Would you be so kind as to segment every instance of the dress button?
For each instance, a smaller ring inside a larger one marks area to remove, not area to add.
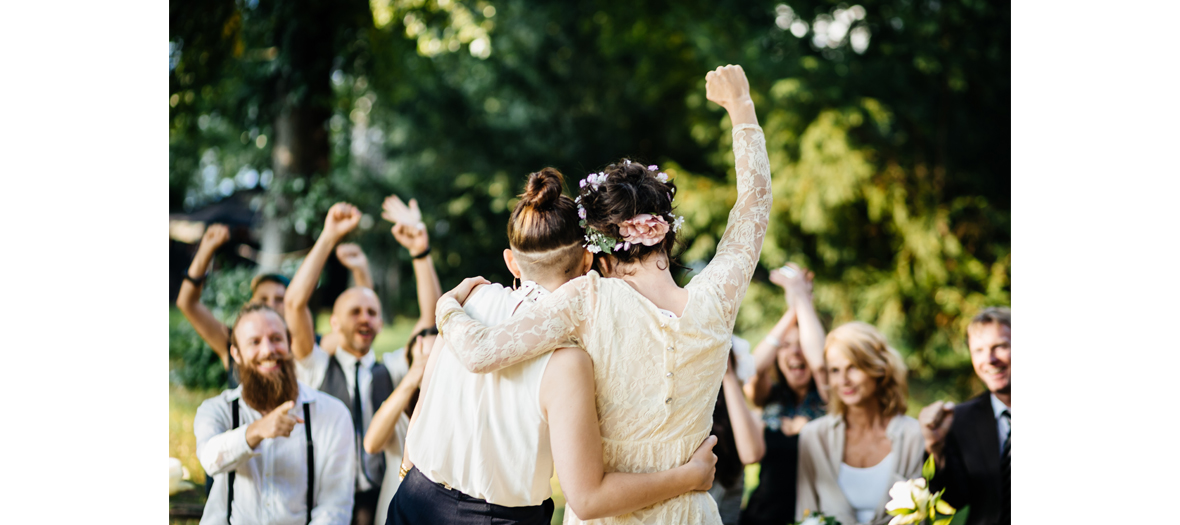
[[[670,403],[672,399],[670,397],[665,400],[665,404],[670,404]]]
[[[673,346],[669,346],[668,348],[667,346],[667,351],[671,352],[674,351],[674,347]]]
[[[668,372],[666,375],[666,377],[673,377],[673,373],[672,372]]]

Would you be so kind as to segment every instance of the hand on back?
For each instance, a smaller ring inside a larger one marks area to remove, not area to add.
[[[706,98],[729,110],[739,104],[750,100],[750,93],[749,84],[743,69],[740,65],[726,65],[718,68],[706,74]]]
[[[323,235],[329,235],[338,239],[342,237],[355,229],[359,223],[361,214],[356,207],[348,203],[341,202],[335,204],[329,209],[324,226]]]
[[[693,490],[707,491],[712,487],[716,469],[717,457],[713,451],[713,449],[719,439],[715,436],[709,435],[694,452],[687,465],[691,467],[696,475],[699,476],[700,483]]]
[[[443,295],[443,297],[452,297],[463,306],[475,287],[484,284],[489,284],[491,283],[482,277],[472,277],[463,280],[459,285],[450,291]]]

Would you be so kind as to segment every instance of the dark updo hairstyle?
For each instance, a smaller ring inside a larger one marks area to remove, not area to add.
[[[564,177],[558,170],[548,167],[529,175],[525,190],[511,214],[507,229],[508,240],[521,271],[536,277],[559,274],[571,279],[583,256],[581,245],[583,236],[574,200],[563,194]]]
[[[651,246],[632,244],[630,249],[597,253],[594,263],[599,266],[604,256],[611,255],[621,263],[642,261],[652,254],[663,253],[672,261],[672,254],[676,239],[676,233],[671,227],[676,218],[673,213],[672,199],[677,189],[672,181],[662,182],[657,178],[658,170],[651,170],[637,162],[624,159],[603,169],[607,179],[595,188],[589,183],[580,189],[580,203],[586,211],[587,225],[622,242],[622,238],[619,232],[619,224],[640,214],[648,214],[661,217],[669,224],[669,230],[661,242]]]
[[[581,240],[582,236],[578,223],[577,208],[572,198],[562,194],[565,185],[563,175],[557,170],[551,167],[546,167],[540,171],[530,174],[523,194],[519,195],[520,199],[511,214],[507,229],[509,243],[515,249],[526,252],[539,252],[567,246]]]

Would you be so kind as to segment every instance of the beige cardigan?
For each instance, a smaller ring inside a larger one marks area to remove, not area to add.
[[[826,415],[807,424],[800,433],[797,484],[796,520],[802,519],[804,510],[819,511],[829,516],[833,516],[843,525],[858,525],[855,511],[846,498],[837,482],[844,451],[846,426],[842,416]],[[892,444],[892,452],[897,458],[895,470],[890,486],[896,482],[920,477],[923,463],[924,443],[919,422],[915,419],[904,415],[898,415],[891,420],[886,429],[886,434]],[[878,505],[871,525],[886,525],[892,517],[885,512],[885,505],[890,499],[886,488]]]

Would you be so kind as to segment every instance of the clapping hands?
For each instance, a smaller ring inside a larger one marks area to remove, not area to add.
[[[408,206],[396,195],[390,195],[384,200],[382,216],[385,220],[395,223],[391,231],[396,240],[413,254],[423,253],[429,246],[429,237],[416,199],[411,199]]]

